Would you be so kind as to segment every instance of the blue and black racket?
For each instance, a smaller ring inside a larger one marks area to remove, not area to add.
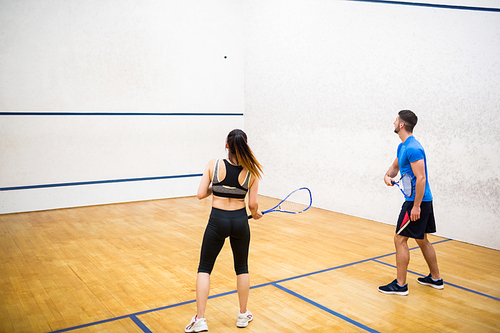
[[[289,194],[279,203],[274,207],[264,211],[261,211],[263,215],[268,213],[275,212],[279,212],[292,214],[296,214],[301,213],[307,210],[311,207],[312,203],[312,194],[310,190],[305,187],[296,189]],[[247,217],[252,219],[252,214]]]
[[[409,174],[405,174],[397,181],[392,181],[393,184],[397,185],[406,198],[410,198],[412,196],[413,192],[413,185],[411,177]]]

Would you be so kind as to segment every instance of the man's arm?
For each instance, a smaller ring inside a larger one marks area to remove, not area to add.
[[[391,166],[384,176],[384,182],[385,182],[387,186],[391,186],[395,185],[393,183],[394,179],[393,178],[397,175],[399,171],[399,167],[398,158],[396,158]]]
[[[411,167],[414,174],[416,178],[415,189],[415,195],[414,204],[411,212],[410,219],[412,221],[418,220],[420,217],[420,207],[425,191],[426,180],[425,169],[425,163],[423,159],[421,159],[411,163]]]

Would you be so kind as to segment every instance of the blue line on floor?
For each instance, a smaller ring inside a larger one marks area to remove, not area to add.
[[[148,333],[153,333],[148,327],[134,315],[130,316],[130,317],[135,324],[140,328],[141,328],[143,332]]]
[[[451,283],[444,281],[443,281],[445,285],[447,285],[473,293],[479,295],[490,298],[497,301],[500,301],[500,298],[485,294],[471,289],[464,287]],[[396,266],[391,264],[386,263],[378,260],[372,260],[375,262],[388,266],[395,268],[396,268]],[[427,275],[425,275],[415,272],[408,270],[408,273],[421,276],[421,277],[425,277]]]
[[[280,283],[314,275],[347,267],[366,262],[373,261],[385,264],[377,259],[395,255],[395,252],[367,259],[330,268],[296,276],[294,277],[283,279],[272,282],[260,284],[250,287],[250,290],[272,285],[281,289],[285,287],[277,285]],[[189,304],[197,302],[195,299],[183,302],[169,305],[126,315],[77,326],[51,332],[52,333],[60,333],[105,323],[127,318],[132,318],[141,315],[163,310]],[[210,299],[221,297],[237,293],[236,289],[227,292],[209,296]],[[466,288],[447,283],[448,284],[464,290],[498,300],[498,298],[480,293]],[[451,241],[453,239],[445,239],[431,244],[435,244]],[[323,307],[319,304],[315,303],[319,307],[328,312],[333,311]],[[410,249],[411,250],[418,249],[418,246]],[[338,314],[339,317],[343,315]],[[311,299],[310,302],[314,302]]]
[[[335,270],[351,266],[358,264],[367,262],[386,257],[390,256],[395,255],[395,252],[375,257],[346,264],[330,268],[313,272],[300,275],[293,277],[283,279],[272,282],[262,284],[251,287],[251,289],[259,288],[265,286],[271,285],[274,283],[280,283],[297,279],[310,276]],[[432,244],[437,244],[445,242],[451,241],[451,239],[445,239],[440,241],[435,242]],[[414,250],[420,248],[417,246],[409,250]]]
[[[73,330],[84,328],[97,325],[111,322],[123,319],[130,318],[130,315],[119,316],[121,317],[112,318],[108,319],[94,322],[80,325],[67,328],[59,330],[53,331],[50,333],[58,333],[67,332]]]
[[[372,333],[379,332],[375,330],[356,321],[337,312],[332,310],[297,293],[276,283],[271,284],[279,289],[300,299],[331,314],[358,327],[363,329],[369,332],[374,332]]]
[[[154,312],[176,307],[189,304],[197,302],[194,300],[190,300],[184,302],[178,303],[156,308],[138,312],[131,314],[99,321],[72,327],[51,332],[52,333],[60,333],[83,328],[96,325],[102,324],[110,322],[127,318],[132,319],[137,325],[140,321],[136,318],[138,316]],[[237,290],[227,292],[209,296],[208,299],[212,299],[229,295],[237,293]],[[139,324],[138,326],[142,328]]]

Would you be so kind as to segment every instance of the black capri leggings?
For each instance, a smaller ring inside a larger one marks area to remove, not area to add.
[[[216,259],[222,248],[227,237],[230,237],[230,242],[233,254],[234,262],[234,268],[237,275],[248,273],[248,258],[250,238],[250,229],[248,223],[248,216],[245,208],[233,211],[229,211],[213,208],[204,234],[201,250],[199,267],[198,268],[198,273],[211,273],[213,269]]]

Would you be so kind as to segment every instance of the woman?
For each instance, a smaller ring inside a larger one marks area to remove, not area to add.
[[[197,313],[186,327],[184,332],[200,332],[208,330],[205,312],[210,286],[210,276],[216,259],[222,248],[226,238],[229,237],[233,253],[234,265],[237,277],[237,288],[240,309],[237,319],[237,327],[246,327],[253,317],[247,307],[250,283],[248,269],[248,257],[250,234],[246,209],[245,198],[248,191],[248,207],[254,219],[259,219],[263,216],[258,207],[257,198],[259,181],[262,171],[262,167],[255,157],[247,142],[247,136],[242,130],[236,129],[227,134],[226,147],[228,151],[228,158],[224,160],[211,160],[205,168],[198,190],[197,197],[201,200],[213,194],[212,209],[202,244],[196,286]]]

